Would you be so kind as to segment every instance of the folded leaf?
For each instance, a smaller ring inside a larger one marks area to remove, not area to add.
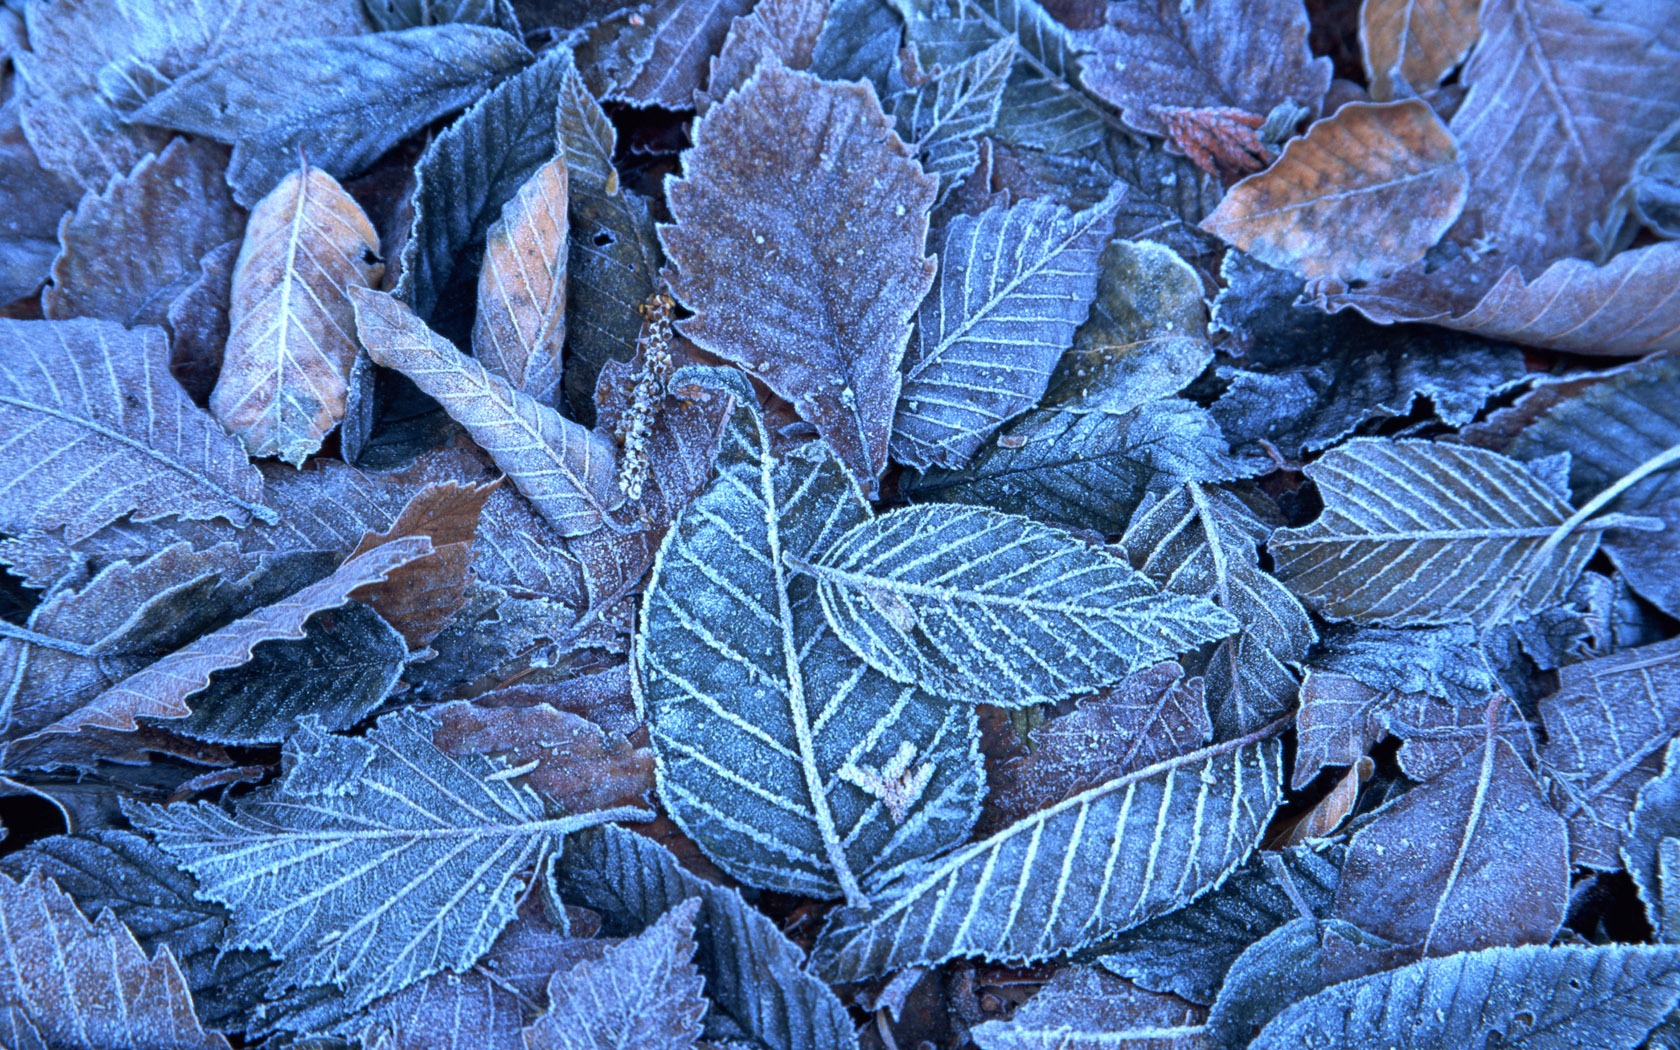
[[[564,834],[595,822],[636,817],[644,811],[618,810],[548,819],[536,794],[495,775],[505,767],[479,756],[447,757],[431,743],[433,723],[421,713],[405,709],[384,717],[366,738],[335,737],[307,724],[286,743],[286,773],[279,783],[242,798],[231,814],[208,803],[127,806],[128,817],[200,881],[200,894],[228,905],[234,916],[230,945],[262,949],[283,960],[270,993],[311,984],[339,983],[353,1009],[444,968],[462,970],[481,957],[512,917],[528,870],[542,870]]]
[[[189,399],[169,375],[167,342],[161,329],[143,327],[132,331],[106,321],[0,321],[0,430],[11,436],[0,452],[0,531],[13,534],[64,528],[66,539],[74,543],[126,514],[145,522],[171,515],[192,521],[221,516],[239,526],[255,518],[272,523],[276,515],[261,504],[263,481],[238,444]]]
[[[1458,218],[1467,196],[1468,178],[1453,137],[1428,105],[1416,99],[1384,104],[1352,103],[1311,126],[1305,136],[1290,141],[1275,165],[1236,184],[1201,226],[1270,266],[1288,269],[1307,278],[1375,279],[1421,259]]]
[[[1120,544],[1133,565],[1170,593],[1208,597],[1243,625],[1239,637],[1221,641],[1205,671],[1215,727],[1223,737],[1242,735],[1281,715],[1294,704],[1297,688],[1294,671],[1304,660],[1318,636],[1311,621],[1292,593],[1259,566],[1257,547],[1272,533],[1243,502],[1230,493],[1206,488],[1194,481],[1162,497],[1129,526]]]
[[[683,1050],[694,1045],[702,1030],[701,1020],[708,1007],[701,994],[704,983],[693,964],[695,923],[702,901],[691,896],[636,936],[607,949],[598,959],[586,960],[554,974],[547,985],[548,1010],[523,1031],[528,1050],[583,1050],[590,1047],[631,1046],[651,1050]]]
[[[698,122],[683,161],[684,176],[667,189],[674,222],[659,232],[671,260],[670,283],[676,297],[696,314],[678,327],[701,348],[742,366],[787,400],[836,450],[842,461],[872,491],[883,468],[912,314],[933,280],[933,261],[922,255],[936,184],[913,162],[868,87],[834,84],[769,63]]]
[[[1026,518],[967,506],[920,505],[856,523],[806,570],[816,577],[827,619],[850,648],[895,681],[918,684],[953,699],[1017,706],[1059,698],[1117,682],[1133,672],[1235,631],[1237,620],[1204,598],[1162,594],[1149,579],[1106,550],[1091,548],[1064,533]]]
[[[464,254],[484,243],[489,230],[528,180],[557,154],[557,133],[552,118],[571,59],[568,50],[556,49],[485,94],[433,141],[416,165],[413,215],[402,256],[396,293],[424,319],[431,320],[441,298],[455,280],[470,290],[470,269],[461,277],[455,271]]]
[[[1466,623],[1481,625],[1507,617],[1521,618],[1560,600],[1598,546],[1598,527],[1591,522],[1567,532],[1559,531],[1571,514],[1570,506],[1520,463],[1478,448],[1413,440],[1356,439],[1305,468],[1318,485],[1326,510],[1310,527],[1277,530],[1268,543],[1280,580],[1327,617],[1398,626]]]
[[[379,582],[404,565],[432,553],[430,541],[420,536],[392,541],[349,560],[332,575],[220,629],[201,636],[118,683],[40,732],[70,733],[89,726],[126,732],[136,729],[136,719],[180,719],[192,713],[187,699],[208,687],[213,672],[237,667],[251,660],[255,646],[267,640],[304,638],[304,625],[313,614],[345,604],[355,589]]]
[[[792,573],[784,558],[813,559],[849,525],[866,520],[870,509],[838,463],[821,454],[788,456],[779,468],[748,384],[737,371],[687,369],[673,377],[672,386],[711,385],[734,396],[736,403],[713,484],[680,514],[663,546],[650,582],[633,657],[659,763],[661,797],[677,822],[719,866],[749,885],[860,902],[871,878],[960,842],[974,824],[982,785],[970,706],[944,702],[910,685],[898,685],[856,659],[828,627],[812,579]]]
[[[306,149],[309,161],[337,179],[357,174],[398,141],[441,116],[468,105],[496,78],[530,61],[530,53],[516,36],[489,27],[449,24],[358,36],[254,43],[222,55],[180,78],[129,116],[132,122],[175,128],[234,145],[228,180],[241,204],[253,205],[295,168],[299,149]]]
[[[171,302],[200,276],[199,258],[219,245],[240,235],[241,218],[223,180],[227,154],[219,145],[178,140],[138,162],[131,171],[113,179],[100,193],[89,192],[59,227],[60,248],[52,269],[52,283],[42,294],[42,313],[47,319],[94,318],[116,321],[127,327],[163,324]]]
[[[1540,713],[1549,738],[1541,753],[1544,768],[1552,778],[1553,800],[1569,822],[1573,862],[1607,871],[1620,868],[1619,852],[1639,788],[1662,770],[1664,750],[1680,725],[1680,640],[1671,639],[1562,668],[1558,691],[1540,701]]]
[[[172,955],[165,949],[148,959],[128,929],[107,911],[91,924],[68,897],[45,877],[35,873],[19,883],[0,875],[0,946],[10,962],[0,977],[0,1013],[9,1013],[11,1025],[29,1032],[36,1041],[13,1045],[88,1050],[159,1048],[163,1050],[227,1050],[224,1037],[204,1031],[194,1013],[192,998]]]
[[[617,452],[609,440],[563,417],[466,356],[430,329],[396,297],[383,293],[359,290],[352,293],[360,337],[375,362],[401,371],[435,399],[460,423],[556,529],[566,536],[583,535],[602,527],[606,514],[623,501],[617,486]]]
[[[1546,947],[1500,948],[1427,960],[1396,970],[1333,986],[1284,1010],[1249,1044],[1250,1050],[1283,1050],[1306,1046],[1380,1046],[1403,1050],[1486,1046],[1495,1040],[1502,1047],[1548,1050],[1590,1046],[1607,1050],[1633,1050],[1673,1006],[1680,989],[1680,948],[1618,944],[1599,947]]]
[[[568,248],[567,171],[563,154],[541,166],[503,207],[501,218],[489,229],[484,262],[479,278],[478,310],[473,329],[473,355],[520,390],[545,404],[556,405],[560,387],[565,326]]]
[[[1056,363],[1070,346],[1096,292],[1096,260],[1113,233],[1114,212],[1125,193],[1123,186],[1097,205],[1076,214],[1047,201],[1025,201],[1011,207],[991,209],[974,218],[959,214],[949,222],[939,252],[942,261],[939,285],[917,314],[916,337],[905,359],[903,385],[893,426],[892,457],[917,468],[962,466],[998,426],[1039,402]]]
[[[376,286],[385,269],[378,261],[379,237],[355,200],[327,173],[307,166],[290,174],[254,207],[232,277],[230,328],[219,378],[210,401],[211,411],[227,430],[239,437],[252,457],[275,456],[300,467],[343,417],[349,372],[358,348],[349,288]]]
[[[935,964],[957,956],[977,956],[1014,965],[1045,959],[1092,944],[1109,935],[1185,905],[1217,885],[1254,850],[1281,795],[1280,744],[1269,738],[1280,726],[1150,766],[1080,794],[948,855],[912,867],[882,893],[872,909],[844,908],[832,912],[814,950],[814,968],[829,980],[851,981],[911,965]]]
[[[701,879],[677,863],[677,858],[653,840],[620,827],[604,826],[571,836],[555,870],[555,887],[563,898],[602,912],[608,934],[622,935],[642,930],[687,899],[701,899],[695,930],[698,951],[695,960],[713,1008],[707,1022],[708,1038],[719,1038],[732,1031],[772,1050],[855,1050],[858,1044],[851,1019],[835,993],[805,969],[804,955],[768,918],[748,905],[737,891]]]

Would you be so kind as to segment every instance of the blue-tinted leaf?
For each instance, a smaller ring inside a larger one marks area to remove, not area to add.
[[[490,26],[519,36],[520,28],[510,0],[363,0],[363,6],[377,29],[388,31],[451,23],[459,23]]]
[[[1037,411],[1026,415],[979,451],[968,470],[956,471],[935,468],[903,483],[904,493],[914,499],[982,505],[1029,515],[1040,520],[1112,535],[1122,532],[1150,492],[1162,491],[1184,482],[1234,479],[1248,472],[1228,455],[1224,438],[1205,409],[1186,400],[1170,398],[1124,414]]]
[[[905,358],[903,385],[893,426],[892,457],[915,467],[961,467],[998,426],[1037,403],[1058,360],[1070,346],[1096,292],[1096,259],[1113,233],[1114,212],[1126,191],[1121,187],[1098,205],[1076,214],[1046,201],[1028,200],[1010,207],[990,209],[977,217],[957,214],[948,224],[941,247],[939,285],[917,312],[916,336]]]
[[[257,43],[223,55],[180,78],[132,115],[132,122],[177,128],[234,145],[228,180],[240,203],[250,207],[296,167],[299,148],[307,151],[310,163],[341,179],[358,173],[387,149],[432,120],[470,103],[496,78],[531,60],[520,39],[498,29],[451,24],[351,37]]]
[[[464,969],[481,956],[512,917],[528,870],[541,869],[566,832],[598,822],[639,815],[631,809],[549,819],[534,791],[495,776],[501,766],[477,755],[449,757],[432,745],[433,723],[420,712],[404,710],[385,716],[366,738],[335,737],[306,724],[286,745],[284,779],[241,800],[231,814],[211,804],[127,807],[130,818],[199,880],[201,893],[228,906],[233,915],[232,946],[263,949],[284,960],[270,991],[330,982],[342,985],[353,1008],[445,968]]]
[[[975,168],[979,158],[977,138],[991,130],[997,119],[999,104],[1016,56],[1017,45],[1013,37],[1001,39],[980,53],[947,70],[910,92],[894,100],[893,113],[901,137],[915,149],[925,169],[939,179],[941,199]]]
[[[651,839],[612,825],[571,835],[555,870],[555,886],[564,900],[601,911],[608,935],[626,935],[643,929],[686,899],[701,898],[700,914],[696,923],[697,964],[713,1007],[706,1020],[707,1038],[744,1040],[775,1050],[855,1050],[857,1042],[850,1016],[836,995],[821,981],[806,972],[804,955],[767,917],[747,904],[737,891],[702,880],[679,865],[675,857]]]
[[[660,794],[677,821],[723,869],[750,885],[860,902],[872,877],[960,842],[973,825],[982,788],[971,706],[945,703],[911,685],[896,684],[858,660],[829,628],[812,580],[787,568],[785,556],[813,559],[850,525],[867,520],[869,507],[837,462],[826,456],[789,456],[778,468],[749,386],[738,372],[684,370],[672,384],[712,385],[737,400],[713,484],[682,512],[664,543],[649,586],[633,657],[659,763]]]
[[[1234,632],[1238,621],[1203,598],[1165,594],[1121,558],[1028,518],[973,507],[932,504],[909,507],[853,525],[806,570],[817,578],[827,619],[850,648],[891,678],[955,699],[1018,706],[1066,697],[1117,682],[1136,671]]]

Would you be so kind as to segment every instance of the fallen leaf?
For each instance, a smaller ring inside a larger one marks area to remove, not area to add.
[[[1168,140],[1205,172],[1216,177],[1238,178],[1265,168],[1272,159],[1270,152],[1258,135],[1265,121],[1260,115],[1232,107],[1192,108],[1188,107],[1155,107],[1155,111],[1165,128]]]
[[[829,10],[828,0],[759,0],[747,14],[735,18],[716,55],[711,58],[705,89],[695,95],[694,106],[702,113],[746,82],[760,63],[770,56],[775,56],[785,67],[795,70],[809,69],[820,32],[826,23]]]
[[[482,702],[457,701],[431,710],[430,715],[438,724],[432,740],[444,752],[457,755],[480,754],[506,757],[510,767],[525,770],[514,779],[533,787],[567,814],[645,804],[654,787],[654,757],[649,748],[633,748],[620,733],[605,731],[585,717],[541,703],[530,706],[487,706]]]
[[[429,484],[414,495],[387,531],[366,533],[351,554],[351,558],[401,538],[423,536],[431,542],[431,553],[394,569],[384,580],[364,585],[353,592],[353,597],[371,607],[401,632],[412,650],[421,650],[464,605],[472,552],[482,509],[493,489],[493,485],[464,485],[448,482]]]
[[[214,145],[175,139],[158,154],[143,157],[131,171],[112,180],[102,193],[89,192],[59,226],[60,249],[52,269],[52,282],[42,294],[43,315],[49,319],[100,318],[129,326],[163,324],[168,305],[199,276],[199,257],[240,234],[243,223],[222,179],[227,153]],[[175,231],[172,236],[158,237],[159,230]]]
[[[668,187],[674,223],[659,230],[671,263],[669,277],[674,295],[696,314],[678,327],[699,346],[745,368],[795,405],[802,418],[813,423],[869,491],[884,468],[912,315],[933,280],[934,262],[922,255],[936,185],[912,160],[868,87],[831,84],[772,63],[761,67],[747,83],[696,123],[693,148],[684,155],[684,177]]]
[[[972,1039],[983,1050],[1017,1050],[1053,1046],[1061,1050],[1098,1050],[1105,1047],[1126,1050],[1203,1050],[1207,1046],[1202,1034],[1207,1011],[1174,996],[1144,990],[1093,967],[1071,966],[1059,971],[1054,978],[1007,1021],[991,1020],[973,1029]]]
[[[1274,166],[1237,184],[1201,226],[1270,266],[1289,269],[1307,278],[1375,279],[1419,260],[1457,220],[1466,200],[1468,177],[1451,134],[1424,102],[1412,100],[1381,104],[1351,103],[1312,126],[1305,136],[1291,141]]]
[[[350,367],[359,348],[348,289],[376,287],[385,269],[378,260],[379,238],[359,206],[328,173],[306,165],[287,176],[253,208],[232,277],[228,335],[219,378],[210,400],[211,411],[229,432],[238,436],[251,456],[275,456],[298,467],[315,451],[344,416]]]
[[[568,246],[567,171],[563,154],[538,168],[502,208],[502,217],[488,229],[483,268],[479,275],[478,310],[473,329],[473,354],[518,389],[545,404],[555,404],[559,395],[565,327]]]
[[[1372,98],[1378,102],[1433,90],[1463,61],[1479,38],[1478,0],[1367,0],[1361,7],[1360,35],[1364,61]]]
[[[1371,758],[1362,755],[1351,767],[1325,797],[1299,818],[1291,823],[1268,844],[1268,848],[1282,848],[1305,843],[1330,836],[1348,817],[1355,807],[1361,787],[1372,777],[1375,765]]]

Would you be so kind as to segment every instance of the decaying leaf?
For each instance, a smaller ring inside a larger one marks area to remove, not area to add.
[[[884,467],[912,314],[933,280],[934,262],[922,255],[936,185],[912,160],[869,87],[833,84],[770,63],[699,121],[684,161],[685,176],[668,187],[674,224],[661,228],[673,293],[696,314],[678,327],[701,348],[740,365],[786,399],[821,432],[869,490]]]
[[[1479,31],[1478,15],[1479,3],[1468,0],[1368,0],[1361,7],[1361,38],[1364,62],[1374,100],[1387,101],[1410,93],[1427,92],[1437,87],[1446,76],[1462,62],[1476,42]]]
[[[1085,63],[1083,82],[1091,91],[1119,108],[1127,124],[1144,133],[1166,136],[1163,108],[1236,107],[1263,118],[1279,103],[1294,102],[1315,114],[1330,82],[1330,62],[1313,57],[1307,46],[1308,23],[1304,7],[1286,0],[1270,0],[1258,5],[1232,0],[1215,0],[1188,6],[1173,0],[1121,0],[1108,7],[1105,21],[1092,40],[1096,54]]]
[[[1307,278],[1375,279],[1419,260],[1457,220],[1466,199],[1468,178],[1451,135],[1429,106],[1418,100],[1378,104],[1352,103],[1313,125],[1304,136],[1290,142],[1274,166],[1235,185],[1201,226],[1271,266],[1289,269]]]
[[[80,1050],[163,1048],[167,1050],[226,1050],[228,1043],[219,1035],[204,1031],[194,1013],[193,1001],[173,956],[165,949],[148,959],[128,929],[108,911],[91,924],[66,894],[44,877],[36,873],[19,882],[0,875],[0,939],[9,962],[0,981],[0,1005],[11,1033],[29,1035],[14,1046]]]
[[[210,804],[130,807],[128,815],[201,882],[201,894],[226,904],[235,918],[230,937],[235,946],[262,949],[282,960],[271,991],[328,982],[341,985],[355,1007],[444,968],[462,970],[489,949],[497,933],[511,920],[527,869],[541,870],[565,833],[602,821],[630,817],[646,811],[609,810],[583,816],[545,817],[535,792],[494,775],[505,766],[479,756],[448,757],[431,743],[433,723],[419,712],[404,710],[385,716],[365,738],[333,736],[306,725],[287,742],[288,770],[282,781],[244,798],[231,813]]]
[[[169,373],[167,340],[160,328],[127,329],[110,321],[16,321],[0,319],[0,429],[11,436],[0,450],[6,480],[0,488],[0,529],[13,534],[62,528],[72,543],[127,514],[141,522],[171,515],[191,521],[221,516],[238,525],[276,518],[261,502],[263,482],[237,443],[187,397]]]
[[[530,768],[515,779],[532,787],[567,814],[645,805],[654,785],[652,751],[631,746],[620,733],[606,731],[584,717],[541,703],[530,706],[492,706],[460,700],[434,709],[430,714],[438,724],[432,740],[442,751],[454,755],[476,754],[502,756],[516,769]]]
[[[359,348],[348,289],[377,286],[385,268],[378,260],[379,238],[359,206],[329,174],[307,166],[287,176],[254,207],[233,273],[228,337],[218,380],[210,401],[211,411],[228,431],[238,436],[251,456],[276,456],[299,467],[343,417],[351,365]]]
[[[814,579],[793,572],[785,558],[810,559],[871,512],[837,461],[822,455],[790,457],[778,466],[749,386],[739,373],[690,369],[676,375],[672,385],[712,385],[736,399],[713,484],[680,514],[659,553],[633,655],[639,688],[660,762],[660,794],[676,821],[719,866],[747,884],[862,903],[867,884],[885,873],[960,842],[975,820],[982,787],[969,706],[946,703],[911,684],[898,684],[854,657],[826,621]],[[889,786],[883,776],[906,748],[910,757]]]
[[[352,293],[360,338],[376,362],[403,372],[426,392],[440,401],[561,534],[575,537],[601,528],[606,515],[623,501],[617,486],[617,454],[608,440],[568,420],[465,355],[430,329],[397,298],[385,293],[359,290]]]
[[[351,558],[399,539],[422,536],[432,543],[430,553],[396,568],[384,580],[363,584],[353,596],[373,609],[400,631],[415,651],[423,648],[464,605],[472,552],[481,512],[494,486],[443,482],[429,484],[414,495],[387,530],[366,533],[352,552]]]
[[[1018,706],[1071,695],[1120,680],[1133,672],[1235,631],[1236,620],[1203,598],[1163,593],[1123,560],[1027,518],[971,507],[934,504],[910,507],[851,525],[807,571],[817,579],[825,613],[836,632],[853,651],[896,682],[915,683],[954,699]]]
[[[559,393],[565,324],[568,246],[567,171],[563,154],[540,167],[503,207],[502,216],[489,230],[484,263],[479,279],[479,309],[473,330],[473,352],[492,371],[511,381],[516,388],[546,404],[555,404]]]
[[[219,146],[176,139],[156,154],[144,157],[127,173],[114,179],[99,193],[89,192],[59,226],[60,251],[52,266],[52,282],[42,294],[43,315],[49,319],[98,318],[119,322],[126,327],[163,324],[169,304],[199,275],[199,258],[218,245],[240,235],[241,217],[222,179],[227,154]]]
[[[548,1010],[523,1032],[528,1050],[586,1050],[590,1048],[643,1047],[649,1050],[687,1050],[701,1034],[706,1002],[700,996],[704,983],[691,960],[695,953],[694,926],[702,901],[694,896],[677,905],[640,934],[606,950],[598,960],[586,960],[554,974],[548,985]]]

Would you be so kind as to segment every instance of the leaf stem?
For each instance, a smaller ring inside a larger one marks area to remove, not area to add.
[[[26,643],[67,653],[84,658],[93,658],[97,655],[95,647],[39,633],[9,622],[0,620],[0,637],[12,638]]]

